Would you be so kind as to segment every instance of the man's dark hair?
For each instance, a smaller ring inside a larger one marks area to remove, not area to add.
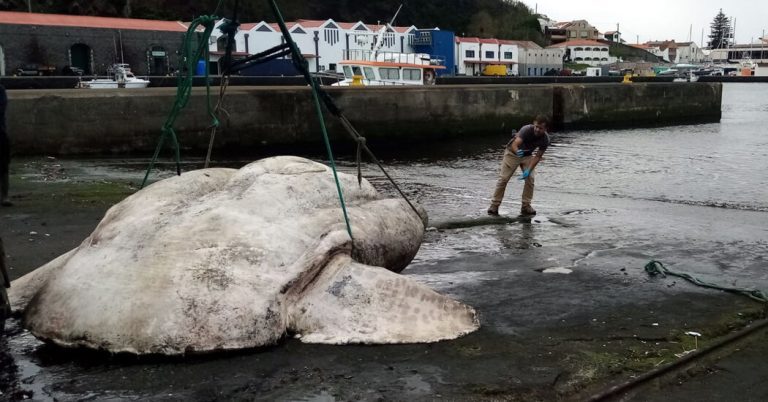
[[[546,125],[548,128],[549,124],[549,120],[547,116],[543,115],[537,115],[534,120],[534,122],[540,123]]]

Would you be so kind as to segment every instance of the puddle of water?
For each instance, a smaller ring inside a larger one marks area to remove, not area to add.
[[[556,267],[554,268],[548,268],[541,271],[542,273],[549,274],[569,274],[573,272],[573,270],[571,269],[566,268],[562,267]]]

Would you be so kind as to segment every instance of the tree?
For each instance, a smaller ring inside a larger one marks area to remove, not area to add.
[[[432,0],[368,0],[362,3],[349,0],[326,1],[322,0],[278,0],[279,6],[283,17],[289,21],[299,19],[332,19],[336,21],[355,22],[359,20],[369,23],[389,21],[401,2],[403,6],[394,24],[398,26],[414,25],[421,28],[439,27],[440,29],[453,31],[459,36],[472,35],[487,38],[532,40],[544,46],[545,41],[535,13],[521,1],[513,0],[443,0],[439,2]],[[234,8],[237,3],[237,17],[240,22],[257,22],[263,20],[274,22],[275,18],[266,0],[237,1],[233,0],[71,0],[31,0],[33,12],[42,13],[68,14],[98,16],[190,21],[197,16],[215,14],[221,17],[231,18],[234,14]],[[0,10],[27,12],[27,0],[0,0]]]
[[[721,8],[719,12],[715,17],[710,26],[711,28],[711,32],[708,36],[710,40],[707,45],[712,49],[726,48],[731,45],[733,37],[730,18],[725,15]]]

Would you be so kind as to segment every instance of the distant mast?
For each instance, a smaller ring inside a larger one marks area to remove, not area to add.
[[[378,33],[376,42],[372,50],[372,58],[375,59],[379,50],[383,47],[384,35],[388,27],[394,31],[394,29],[392,26],[398,14],[402,7],[402,3],[401,3],[393,17],[389,23],[385,23],[380,29]]]

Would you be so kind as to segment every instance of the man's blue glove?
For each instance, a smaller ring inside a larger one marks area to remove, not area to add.
[[[518,179],[519,180],[523,180],[527,179],[530,175],[530,169],[524,169],[523,173],[521,175]]]
[[[519,148],[516,152],[516,155],[519,157],[523,157],[525,152],[524,150],[520,149]]]

